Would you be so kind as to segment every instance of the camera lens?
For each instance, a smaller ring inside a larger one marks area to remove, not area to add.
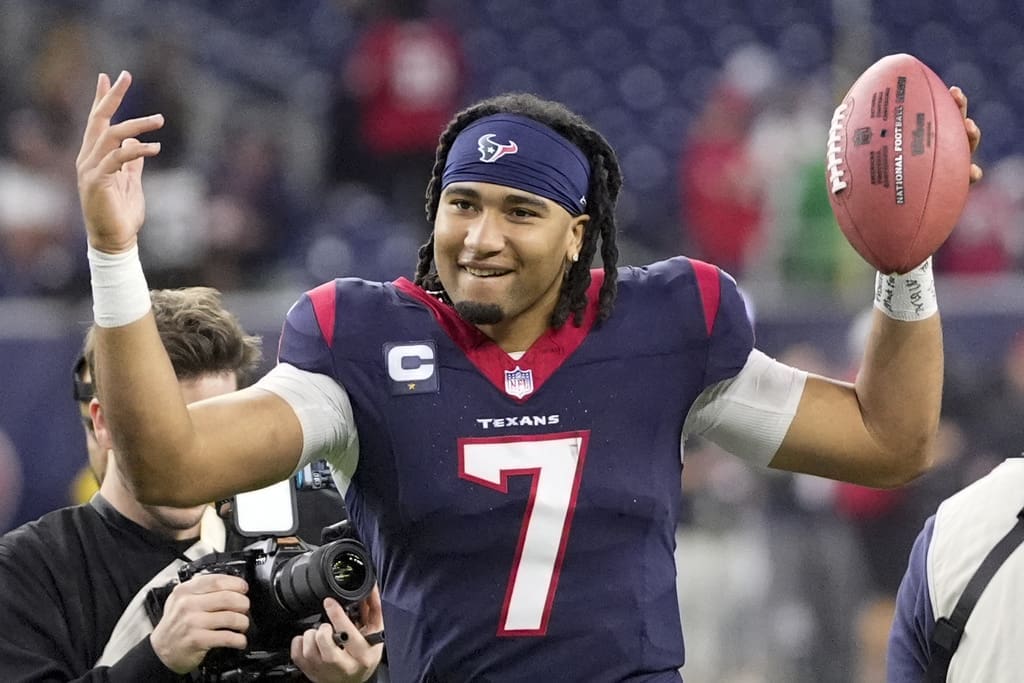
[[[367,552],[360,542],[350,539],[342,539],[322,545],[313,550],[294,557],[283,563],[274,574],[273,583],[280,604],[287,611],[297,616],[304,616],[318,612],[324,597],[333,597],[345,606],[362,600],[370,594],[374,579]]]
[[[341,589],[348,592],[358,591],[366,581],[367,568],[362,558],[348,549],[336,556],[331,563],[331,576]]]

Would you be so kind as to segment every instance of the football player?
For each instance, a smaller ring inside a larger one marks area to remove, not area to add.
[[[879,276],[874,326],[856,383],[809,375],[755,350],[752,327],[733,278],[712,265],[679,256],[644,267],[617,267],[615,205],[622,180],[615,153],[601,135],[566,107],[528,95],[497,96],[461,111],[442,134],[427,191],[426,213],[434,231],[420,252],[414,278],[380,283],[343,277],[304,293],[287,314],[277,366],[254,387],[187,406],[173,390],[173,374],[156,336],[135,239],[144,219],[143,160],[159,153],[160,144],[136,139],[164,124],[160,114],[111,123],[132,79],[125,71],[113,82],[101,74],[77,166],[92,271],[99,382],[111,388],[106,401],[128,474],[147,502],[185,505],[271,484],[316,458],[328,459],[357,531],[373,556],[380,581],[391,672],[400,681],[678,681],[684,655],[676,595],[673,551],[684,438],[698,433],[752,463],[875,486],[897,486],[925,471],[939,415],[943,369],[941,332],[929,262],[904,276]],[[293,656],[330,655],[332,639],[319,636],[293,644]],[[957,92],[972,150],[981,137]]]

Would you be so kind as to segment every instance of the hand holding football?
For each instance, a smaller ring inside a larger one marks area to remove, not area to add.
[[[955,226],[965,205],[970,181],[971,151],[963,114],[946,86],[932,70],[910,54],[893,54],[878,60],[858,78],[835,111],[829,135],[826,178],[830,201],[840,229],[857,252],[882,273],[906,273],[937,251]]]

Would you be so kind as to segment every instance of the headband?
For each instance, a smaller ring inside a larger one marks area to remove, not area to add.
[[[484,117],[467,126],[456,138],[448,154],[442,178],[442,189],[453,182],[462,181],[486,182],[516,188],[550,199],[564,208],[575,217],[585,212],[590,173],[588,159],[577,146],[547,126],[525,116],[503,113]]]

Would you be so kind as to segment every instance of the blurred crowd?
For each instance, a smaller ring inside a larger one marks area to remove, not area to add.
[[[283,84],[265,73],[244,80],[231,72],[260,55],[238,55],[239,64],[198,44],[191,21],[211,21],[246,51],[275,48],[257,32],[274,30],[277,11],[248,29],[238,26],[231,13],[246,9],[229,3],[169,3],[161,9],[167,23],[149,22],[113,3],[16,2],[4,7],[3,33],[17,38],[6,52],[0,112],[4,135],[0,149],[0,297],[80,297],[86,290],[83,234],[76,204],[73,169],[86,104],[98,72],[131,69],[136,82],[120,116],[124,118],[158,112],[165,114],[161,155],[147,163],[147,228],[140,244],[154,287],[203,282],[227,291],[273,285],[302,286],[342,273],[387,279],[404,270],[426,234],[422,199],[439,131],[462,103],[465,69],[459,39],[448,23],[428,13],[425,2],[399,0],[384,2],[296,3],[294,14],[308,22],[330,20],[347,39],[332,47],[328,65],[297,57]]]
[[[827,45],[842,43],[841,28],[821,23],[818,2],[792,3],[780,17],[767,13],[768,0],[733,3],[642,3],[626,0],[561,2],[548,18],[537,3],[489,0],[467,6],[454,0],[302,0],[290,3],[9,0],[0,17],[0,299],[38,298],[80,302],[88,293],[88,273],[72,168],[97,72],[130,69],[136,79],[122,117],[163,112],[162,154],[146,163],[148,216],[140,247],[152,287],[204,284],[229,292],[281,288],[296,292],[339,274],[384,279],[411,274],[417,247],[427,236],[423,195],[439,130],[464,103],[497,90],[532,87],[589,115],[619,149],[627,175],[621,214],[625,260],[635,263],[680,252],[718,264],[743,282],[840,291],[850,288],[859,304],[870,300],[871,273],[836,229],[824,188],[825,133],[837,95],[848,86]],[[700,443],[686,453],[684,524],[680,528],[680,589],[690,662],[687,681],[878,682],[894,594],[915,534],[939,500],[1024,447],[1024,332],[997,357],[950,357],[939,466],[910,486],[883,492],[811,478],[756,472]],[[1007,144],[989,148],[982,142],[985,181],[973,189],[960,224],[934,259],[939,277],[1019,275],[1024,265],[1024,156]],[[863,327],[859,318],[848,330],[848,353],[810,341],[773,350],[785,361],[822,374],[854,376]],[[594,36],[592,64],[564,64],[564,51],[575,30]],[[1009,125],[997,103],[982,101],[978,123],[998,141]],[[890,47],[915,51],[888,39],[846,61],[854,74]],[[944,64],[972,97],[972,72],[958,52]],[[710,59],[685,69],[683,46]],[[628,74],[609,86],[602,60]],[[636,31],[652,34],[642,46],[628,40]],[[0,430],[0,458],[13,457]],[[0,459],[0,491],[8,468]]]
[[[767,0],[748,0],[745,24],[727,10],[698,17],[693,10],[655,1],[638,18],[629,0],[594,2],[584,26],[579,15],[489,0],[467,14],[452,0],[304,0],[290,4],[190,1],[128,3],[12,0],[0,19],[0,85],[0,296],[81,297],[86,270],[72,172],[83,110],[98,70],[132,69],[136,84],[122,116],[163,112],[162,154],[148,164],[149,217],[141,248],[156,286],[202,282],[228,290],[272,286],[303,286],[341,273],[386,279],[410,269],[408,253],[424,238],[423,192],[439,130],[462,105],[482,94],[525,87],[562,100],[594,120],[618,149],[628,178],[621,208],[624,243],[636,260],[682,252],[718,264],[739,278],[840,288],[863,279],[866,268],[836,230],[823,187],[824,135],[837,94],[871,59],[862,49],[854,58],[827,49],[850,33],[814,3],[794,3],[783,18],[766,14]],[[962,223],[936,259],[939,274],[997,274],[1020,271],[1024,250],[1017,230],[1024,204],[1024,158],[1013,147],[984,151],[987,181],[973,192]],[[992,85],[951,57],[937,63],[986,95]],[[624,72],[611,88],[589,56],[604,46],[611,66]],[[977,115],[992,117],[997,140],[1016,129],[984,100]],[[585,31],[587,40],[574,57],[567,43]]]

